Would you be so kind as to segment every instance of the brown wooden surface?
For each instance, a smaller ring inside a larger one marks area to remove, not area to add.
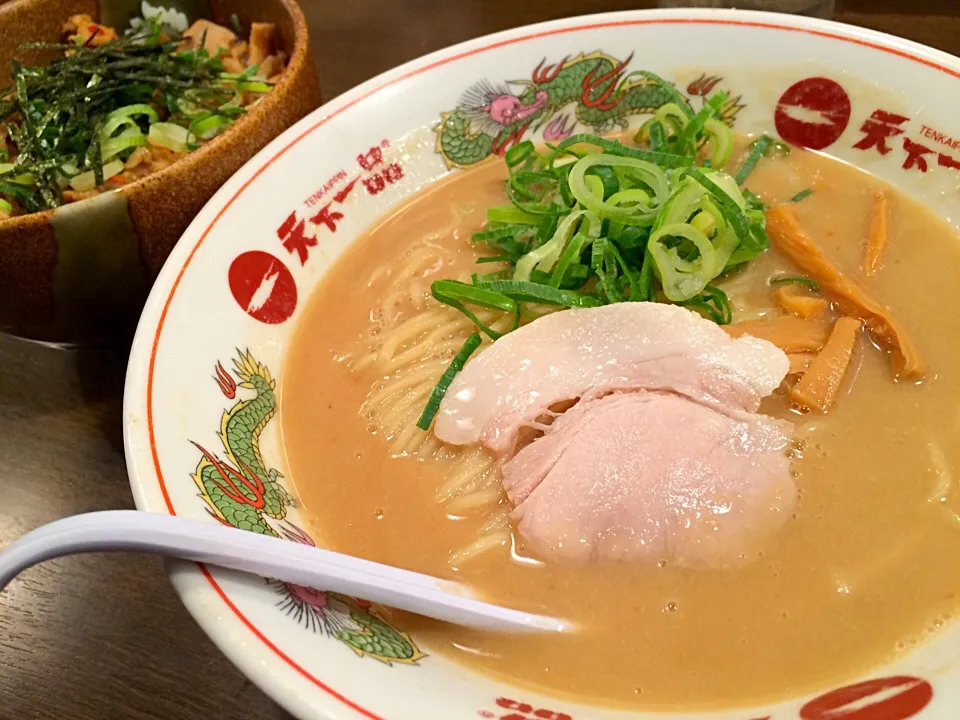
[[[273,719],[288,717],[225,660],[182,608],[155,560],[136,556],[84,556],[48,563],[21,576],[0,598],[0,720],[194,720]],[[124,337],[83,351],[59,349],[0,336],[0,548],[30,529],[63,516],[84,511],[132,507],[122,452],[120,409],[128,340]],[[332,97],[394,65],[449,44],[516,25],[582,13],[634,8],[648,3],[626,0],[356,0],[345,2],[304,0],[325,97]],[[947,0],[837,0],[840,19],[897,34],[960,54],[960,1]]]

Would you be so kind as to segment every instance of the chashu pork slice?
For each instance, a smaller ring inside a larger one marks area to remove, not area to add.
[[[750,337],[732,338],[717,325],[694,312],[678,306],[644,302],[625,302],[594,308],[576,308],[544,316],[496,341],[471,360],[452,382],[440,406],[434,430],[439,440],[458,445],[481,443],[504,456],[515,448],[519,429],[532,425],[555,404],[578,399],[598,398],[611,392],[642,390],[667,390],[708,405],[755,411],[761,399],[779,386],[790,365],[785,354],[767,341]]]
[[[513,516],[524,543],[538,555],[576,561],[609,559],[657,563],[662,561],[689,567],[723,567],[756,557],[756,551],[789,517],[797,495],[785,452],[792,430],[791,424],[762,415],[707,406],[675,393],[641,392],[611,394],[601,399],[582,401],[559,417],[540,438],[523,448],[503,467],[504,487],[515,508]]]

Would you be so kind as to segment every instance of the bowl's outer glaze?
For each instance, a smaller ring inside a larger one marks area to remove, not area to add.
[[[822,21],[737,11],[643,11],[560,21],[483,38],[422,58],[368,82],[318,110],[274,141],[233,177],[198,215],[160,274],[145,309],[130,360],[125,399],[126,451],[136,503],[142,510],[176,513],[312,543],[285,470],[276,418],[285,350],[308,295],[335,258],[375,219],[431,181],[525,137],[561,137],[575,126],[611,130],[666,101],[628,72],[642,68],[663,74],[698,107],[707,91],[725,88],[734,99],[723,113],[739,132],[772,132],[861,166],[919,198],[954,224],[960,207],[960,59],[894,38]],[[666,716],[584,706],[469,672],[422,647],[390,617],[354,599],[180,563],[170,565],[173,583],[200,624],[243,671],[288,709],[304,718],[568,720]],[[798,688],[794,698],[774,705],[683,716],[707,720],[827,720],[953,719],[960,704],[960,628],[952,627],[914,652],[861,678],[838,678],[837,688]]]
[[[201,0],[178,4],[228,26],[234,12],[246,29],[254,21],[274,22],[279,30],[281,46],[289,57],[288,67],[273,91],[222,135],[166,169],[94,199],[70,204],[58,209],[0,221],[0,327],[47,340],[80,337],[118,318],[136,318],[151,283],[186,227],[219,187],[269,141],[320,104],[320,95],[304,17],[294,0]],[[0,6],[0,77],[10,77],[11,62],[20,44],[39,41],[60,42],[63,22],[72,14],[85,13],[122,28],[139,8],[139,3],[126,0],[17,0]],[[28,61],[42,60],[43,55],[34,54]]]

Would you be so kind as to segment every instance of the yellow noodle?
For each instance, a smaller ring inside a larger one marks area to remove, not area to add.
[[[452,464],[445,483],[436,492],[438,501],[445,502],[457,497],[465,492],[469,492],[484,482],[488,475],[497,475],[496,470],[495,460],[479,447],[467,450],[462,450],[455,459],[463,459],[463,464]],[[495,479],[499,482],[499,476]]]
[[[476,541],[462,548],[458,549],[451,554],[449,562],[453,565],[461,564],[469,560],[473,560],[478,556],[495,549],[505,547],[511,542],[512,535],[509,529],[505,530],[498,530],[485,533],[481,533]]]
[[[481,508],[487,509],[493,504],[499,502],[502,498],[502,488],[498,487],[486,487],[450,501],[446,506],[446,510],[448,514],[458,516],[468,513]]]
[[[481,530],[477,540],[455,551],[450,558],[450,564],[461,564],[466,561],[474,559],[478,556],[495,549],[508,547],[512,540],[512,535],[509,517],[509,509],[502,504],[493,511]]]
[[[480,447],[462,448],[443,445],[433,433],[420,430],[416,424],[434,386],[466,339],[475,329],[471,320],[453,308],[440,304],[429,295],[430,277],[448,262],[450,254],[427,241],[413,250],[398,264],[381,270],[371,282],[389,278],[387,290],[370,314],[380,325],[362,343],[349,362],[353,372],[376,375],[379,379],[373,383],[361,410],[387,442],[390,452],[396,455],[414,455],[428,462],[442,463],[445,481],[437,491],[437,499],[450,514],[483,513],[487,516],[476,541],[454,553],[451,562],[460,562],[510,542],[511,532],[499,469],[494,458]],[[514,319],[497,311],[478,309],[477,314],[481,321],[501,332],[508,330]]]

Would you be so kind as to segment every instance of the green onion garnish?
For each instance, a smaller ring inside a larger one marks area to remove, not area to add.
[[[769,247],[762,200],[739,185],[775,142],[766,136],[755,141],[736,178],[723,171],[732,154],[733,132],[717,117],[727,101],[725,93],[714,94],[697,113],[673,87],[648,74],[639,73],[678,97],[658,110],[636,135],[643,146],[637,147],[592,134],[578,134],[542,149],[526,140],[505,151],[504,160],[509,172],[505,187],[509,204],[487,209],[487,227],[472,236],[473,242],[490,247],[491,252],[478,252],[478,262],[504,262],[505,268],[489,274],[473,274],[470,283],[441,279],[432,283],[433,297],[465,314],[477,328],[476,345],[482,332],[495,341],[503,334],[479,319],[474,309],[484,308],[513,318],[513,330],[518,326],[526,304],[548,305],[560,308],[589,308],[611,303],[660,300],[683,305],[722,325],[732,322],[732,309],[726,294],[712,283],[729,269],[756,258]],[[427,429],[456,370],[448,369],[433,392],[418,426]],[[463,345],[463,362],[474,348]],[[710,156],[698,166],[702,153]]]
[[[766,135],[763,135],[752,143],[748,154],[735,176],[738,185],[742,185],[743,183],[754,169],[759,161],[773,143],[773,139]]]
[[[461,371],[468,359],[481,343],[481,336],[475,332],[470,335],[444,372],[436,385],[432,390],[427,403],[417,423],[417,427],[425,431],[428,430],[439,408],[442,399],[457,373]]]
[[[769,280],[770,285],[796,284],[805,287],[815,293],[820,293],[820,286],[813,280],[809,278],[800,276],[780,276]]]
[[[790,199],[790,202],[794,203],[798,203],[807,197],[813,194],[814,190],[810,187],[799,192]]]
[[[724,325],[732,323],[732,309],[727,296],[722,290],[709,284],[704,289],[703,293],[695,298],[679,304],[699,310],[719,325]]]
[[[602,304],[595,296],[554,288],[548,285],[527,281],[505,280],[498,280],[490,282],[484,282],[479,288],[500,294],[517,302],[539,303],[567,307],[594,307]]]
[[[466,305],[473,305],[515,314],[519,311],[519,306],[515,301],[501,293],[475,285],[471,285],[453,280],[440,280],[433,283],[431,287],[432,296],[440,302],[451,306],[459,310],[475,323],[477,327],[492,339],[496,339],[503,335],[484,324]]]

